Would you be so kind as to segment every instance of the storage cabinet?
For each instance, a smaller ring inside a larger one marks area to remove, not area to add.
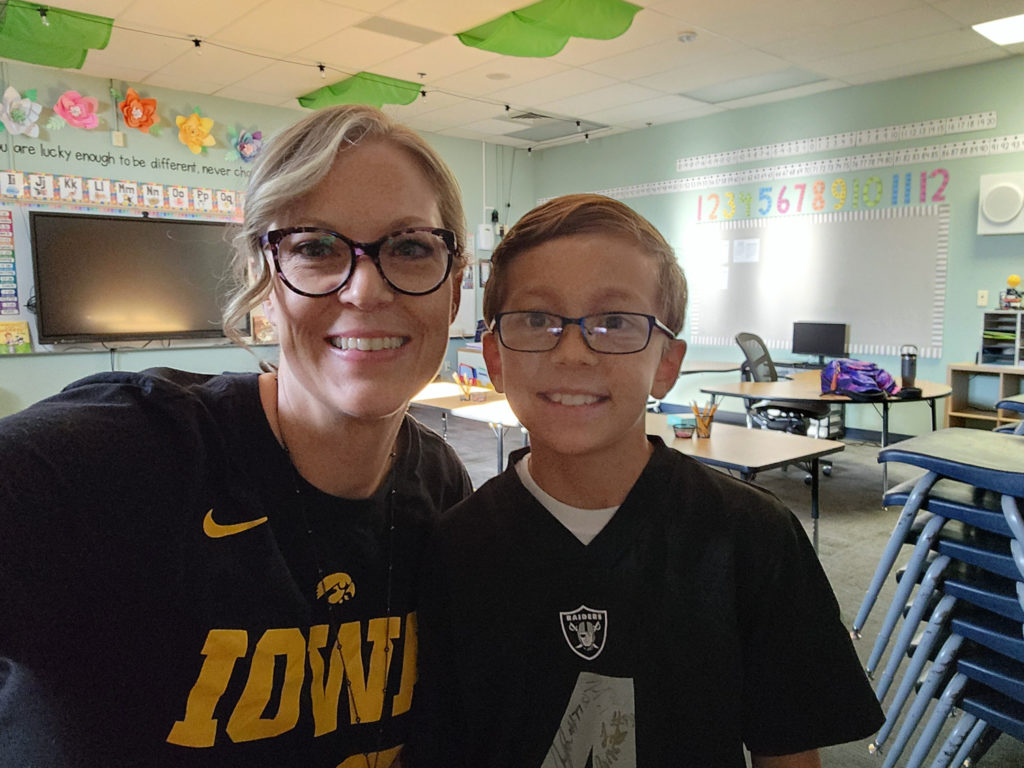
[[[947,382],[953,390],[947,399],[945,423],[946,427],[970,427],[991,429],[1004,424],[1015,423],[1019,420],[1019,413],[996,409],[995,405],[998,400],[1021,393],[1024,389],[1024,367],[995,364],[975,364],[961,363],[949,365],[947,369]],[[1019,318],[1017,322],[1019,340]]]
[[[1020,366],[1024,363],[1024,349],[1022,345],[1022,312],[1014,310],[984,312],[982,338],[979,358],[979,363],[986,364]]]

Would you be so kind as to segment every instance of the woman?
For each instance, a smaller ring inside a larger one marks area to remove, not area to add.
[[[468,476],[449,447],[406,415],[408,402],[437,372],[447,347],[447,329],[458,307],[463,255],[457,238],[465,229],[457,184],[441,160],[419,137],[371,108],[351,106],[318,111],[276,137],[265,150],[251,178],[236,247],[236,271],[254,275],[229,306],[224,328],[237,337],[238,320],[261,302],[278,333],[281,353],[276,370],[264,374],[208,376],[163,369],[95,376],[72,385],[61,394],[0,422],[0,465],[18,475],[0,489],[0,654],[26,667],[57,699],[63,739],[75,765],[216,765],[389,766],[404,740],[415,678],[416,642],[413,582],[424,535],[436,514],[470,492]]]

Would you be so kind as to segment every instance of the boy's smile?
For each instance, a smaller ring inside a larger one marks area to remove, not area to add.
[[[530,469],[545,461],[597,460],[603,472],[615,471],[615,467],[645,462],[649,451],[643,423],[648,395],[663,396],[675,382],[686,344],[655,330],[646,349],[630,354],[598,354],[586,344],[579,325],[567,324],[556,347],[544,352],[520,352],[507,349],[493,333],[484,337],[484,353],[489,374],[499,391],[504,391],[519,420],[529,431],[534,459]],[[658,292],[656,261],[629,239],[605,233],[563,236],[519,254],[507,266],[504,278],[508,287],[502,312],[521,311],[547,312],[574,318],[605,312],[630,312],[658,315]]]

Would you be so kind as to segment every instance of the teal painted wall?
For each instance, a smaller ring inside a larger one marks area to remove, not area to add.
[[[537,151],[535,188],[538,199],[578,191],[595,191],[777,164],[1014,134],[1024,134],[1024,59],[1016,57],[995,62],[834,91],[799,99],[716,114],[708,117]],[[983,309],[976,306],[977,289],[989,290],[991,310],[1010,273],[1024,274],[1024,235],[980,236],[976,234],[980,175],[1024,170],[1024,154],[1018,153],[963,159],[950,159],[914,165],[815,176],[830,186],[833,179],[880,176],[888,184],[892,174],[911,172],[916,183],[920,172],[945,167],[951,176],[944,194],[950,207],[949,258],[942,359],[919,360],[918,378],[945,382],[947,363],[972,361],[979,345]],[[992,129],[816,153],[681,173],[675,170],[679,158],[799,139],[989,111],[997,112],[998,124]],[[625,201],[648,218],[667,236],[685,266],[688,254],[680,247],[696,224],[698,197],[713,192],[752,192],[756,205],[759,183],[630,198]],[[892,432],[914,434],[929,428],[926,405],[902,405],[892,410]],[[735,373],[711,377],[684,377],[667,399],[683,403],[707,397],[699,393],[699,381],[734,380]],[[690,348],[691,359],[741,359],[737,346]],[[849,408],[847,417],[849,425],[877,431],[880,421],[870,407]],[[890,371],[899,371],[898,356],[870,358]],[[774,187],[812,181],[809,177],[761,182]],[[739,411],[739,400],[723,406]],[[888,205],[889,185],[881,205]]]

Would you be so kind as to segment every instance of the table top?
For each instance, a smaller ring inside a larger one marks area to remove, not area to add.
[[[488,402],[471,404],[464,402],[461,406],[450,408],[451,416],[507,427],[517,427],[521,425],[504,396],[500,396],[501,400],[497,399]]]
[[[412,398],[411,403],[449,410],[479,403],[500,402],[505,401],[505,396],[491,389],[474,386],[470,388],[471,397],[483,398],[479,400],[465,399],[461,389],[456,383],[436,380],[429,384]]]
[[[717,422],[713,422],[710,438],[676,438],[666,415],[648,413],[646,419],[646,433],[660,436],[668,446],[708,464],[750,472],[757,472],[842,451],[846,448],[842,442],[825,439],[819,439],[772,430],[750,429],[740,426]]]
[[[782,379],[772,382],[729,382],[701,387],[701,391],[712,395],[733,396],[757,399],[767,399],[781,401],[798,401],[819,400],[837,402],[857,402],[844,395],[822,394],[820,380],[820,370],[807,370],[794,374],[790,379]],[[917,380],[914,385],[922,390],[921,397],[913,400],[905,400],[891,396],[887,398],[889,402],[914,402],[918,400],[932,400],[950,395],[952,388],[946,384]]]
[[[680,375],[703,373],[715,373],[737,371],[741,370],[742,362],[701,360],[689,361],[684,359],[680,369]]]

